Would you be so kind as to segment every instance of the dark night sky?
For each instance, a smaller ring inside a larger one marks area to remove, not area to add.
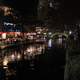
[[[64,9],[64,17],[65,21],[71,22],[72,20],[72,23],[77,22],[79,19],[80,21],[80,0],[65,0]]]
[[[63,7],[63,17],[65,22],[73,22],[80,19],[80,4],[79,0],[55,0],[63,3],[61,4]],[[16,9],[17,9],[22,13],[26,15],[29,15],[36,14],[37,6],[38,0],[2,0],[3,2],[10,5]]]

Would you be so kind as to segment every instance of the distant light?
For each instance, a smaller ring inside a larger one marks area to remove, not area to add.
[[[26,55],[26,51],[24,51],[24,55]]]
[[[32,48],[28,48],[27,51],[28,52],[33,52],[33,49]]]
[[[17,59],[20,59],[21,57],[21,55],[19,53],[17,56]]]
[[[2,35],[2,39],[6,39],[6,33],[3,33]]]
[[[11,25],[11,26],[15,24],[12,23],[4,22],[4,25],[9,26],[7,25]]]
[[[47,33],[44,33],[45,36]]]
[[[39,34],[41,34],[41,32],[36,32]]]
[[[72,34],[72,31],[69,31],[69,34]]]
[[[15,59],[15,55],[13,53],[11,56],[12,61],[13,60]]]
[[[8,59],[6,57],[3,61],[3,66],[7,66],[8,62]]]
[[[47,34],[51,35],[53,33],[50,32]]]
[[[50,7],[54,7],[53,6],[52,2],[49,3]]]
[[[33,54],[35,51],[35,47],[29,47],[31,48],[27,48],[27,52],[30,54]]]

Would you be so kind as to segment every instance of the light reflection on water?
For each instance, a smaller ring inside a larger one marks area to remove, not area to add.
[[[45,45],[43,44],[44,45],[37,44],[33,44],[35,45],[30,45],[24,49],[18,48],[20,49],[13,49],[15,48],[11,49],[8,49],[2,50],[0,55],[2,56],[0,57],[2,62],[3,62],[3,66],[7,66],[8,63],[14,61],[18,61],[24,58],[25,59],[29,59],[33,58],[37,55],[43,54],[45,49]]]
[[[1,70],[3,70],[2,72],[5,72],[5,75],[4,73],[6,79],[2,79],[5,80],[17,80],[15,79],[10,79],[10,76],[13,76],[15,78],[17,74],[19,74],[18,70],[19,71],[20,70],[24,72],[24,69],[27,73],[29,68],[30,71],[35,71],[37,70],[37,66],[39,70],[41,68],[42,72],[44,70],[45,71],[44,65],[47,67],[48,66],[46,66],[48,62],[49,62],[50,65],[50,61],[52,62],[53,58],[54,60],[56,55],[54,56],[53,53],[55,54],[56,53],[61,53],[60,52],[60,51],[58,52],[58,49],[57,51],[53,49],[55,48],[55,45],[51,44],[52,43],[54,42],[51,42],[52,40],[49,41],[50,44],[48,45],[48,43],[44,44],[31,44],[30,46],[30,44],[26,46],[25,45],[17,46],[19,47],[9,48],[5,49],[0,51],[0,69],[1,67],[0,71],[1,72]],[[41,62],[39,62],[40,64],[38,65],[38,63],[37,65],[38,61],[36,63],[35,61],[37,60],[40,59]],[[42,70],[42,66],[39,66],[41,65],[46,61],[46,63],[43,65],[43,68]],[[50,56],[49,55],[49,54],[46,53],[50,53],[49,52],[50,51],[51,51],[50,54],[51,53]],[[15,63],[17,65],[18,63],[18,68],[16,65],[15,67]],[[39,57],[35,55],[40,55]],[[43,57],[45,57],[47,58],[43,59]],[[21,72],[24,76],[25,72],[24,74]],[[51,66],[49,69],[52,68]],[[46,56],[45,54],[46,54],[48,54]],[[51,57],[51,56],[53,56],[55,57]],[[3,75],[3,73],[1,73],[2,75]],[[53,52],[55,51],[57,52]],[[49,57],[47,57],[47,56],[49,56]],[[51,60],[49,61],[47,60]],[[43,62],[42,64],[41,63],[42,62]]]
[[[31,45],[27,48],[26,49],[24,52],[24,58],[27,59],[33,58],[37,55],[43,54],[45,49],[45,45],[37,45],[33,46],[35,45]]]
[[[34,44],[32,45],[26,46],[22,46],[14,48],[10,49],[12,48],[9,49],[5,49],[0,51],[0,67],[4,67],[3,68],[5,71],[5,75],[7,76],[16,75],[16,70],[12,69],[9,69],[9,65],[7,64],[14,62],[16,62],[17,60],[17,62],[22,60],[22,59],[26,60],[30,60],[35,58],[36,55],[44,54],[45,49],[46,45],[42,44]],[[31,67],[33,65],[31,62]],[[22,47],[22,48],[21,49],[21,47]]]

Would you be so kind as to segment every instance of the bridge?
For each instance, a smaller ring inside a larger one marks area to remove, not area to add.
[[[61,35],[66,37],[67,38],[68,38],[68,34],[66,33],[56,32],[52,34],[54,35],[50,36],[53,38],[58,35]]]

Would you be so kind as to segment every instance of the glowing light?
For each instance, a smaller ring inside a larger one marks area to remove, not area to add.
[[[39,34],[41,34],[41,32],[36,32]]]
[[[72,34],[72,31],[69,31],[69,34]]]
[[[26,51],[24,51],[24,55],[26,55]]]
[[[53,5],[51,1],[50,3],[50,7],[53,7]]]
[[[6,39],[6,33],[3,33],[2,35],[2,39]]]
[[[8,62],[8,58],[4,58],[3,63],[3,65],[6,69]]]
[[[47,33],[44,33],[45,36]]]
[[[11,56],[12,61],[13,60],[15,60],[15,55],[13,53]]]
[[[36,50],[32,47],[31,47],[27,49],[27,52],[32,53]]]
[[[14,25],[16,24],[4,22],[4,25],[8,25],[6,26],[11,25],[11,26]]]
[[[17,56],[17,59],[20,59],[21,57],[21,55],[19,53]]]
[[[52,39],[49,39],[48,43],[48,47],[52,47]]]
[[[50,32],[47,34],[51,35],[53,33]]]

